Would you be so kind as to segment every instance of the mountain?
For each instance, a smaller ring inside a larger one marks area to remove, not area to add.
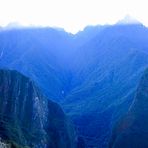
[[[147,44],[148,40],[148,29],[141,24],[139,25],[121,25],[109,26],[101,31],[97,36],[87,42],[77,50],[75,59],[72,66],[71,71],[76,74],[74,78],[73,76],[73,81],[78,84],[61,102],[61,104],[65,110],[68,115],[72,118],[78,130],[79,135],[85,137],[88,147],[94,147],[105,148],[107,147],[109,138],[111,133],[112,127],[121,115],[126,112],[126,110],[132,102],[136,89],[136,87],[142,74],[144,70],[148,65],[148,48]]]
[[[117,24],[122,25],[129,24],[133,25],[134,24],[141,24],[141,22],[140,22],[136,19],[130,16],[131,15],[126,15],[123,19],[118,21]]]
[[[12,22],[8,24],[6,24],[8,25],[4,27],[1,29],[7,30],[16,29],[20,29],[24,27],[23,25],[22,25],[18,22]]]
[[[116,126],[113,131],[112,138],[110,144],[110,148],[144,148],[148,147],[148,140],[147,142],[148,136],[148,71],[147,69],[143,76],[138,87],[135,98],[133,102],[125,116],[120,120]]]
[[[65,70],[65,67],[68,67],[67,61],[65,61],[69,54],[69,50],[71,43],[71,37],[72,35],[65,32],[61,30],[57,30],[52,28],[25,28],[21,29],[14,29],[2,31],[0,33],[0,67],[5,68],[14,69],[32,78],[46,95],[48,95],[52,99],[59,99],[63,98],[63,90],[65,90],[65,94],[68,91],[67,86],[69,82],[66,77],[66,73],[69,73]]]
[[[88,26],[83,29],[83,30],[78,32],[77,34],[73,36],[74,42],[75,43],[76,43],[74,48],[78,48],[84,44],[92,39],[96,36],[108,26],[106,25],[97,25],[95,26]]]
[[[0,70],[0,138],[9,144],[12,144],[12,147],[23,147],[27,146],[33,148],[44,148],[48,147],[53,148],[75,148],[76,144],[75,138],[75,133],[73,127],[58,104],[55,103],[44,97],[37,86],[27,77],[23,75],[16,71],[6,70]]]
[[[51,28],[28,28],[3,31],[0,32],[0,67],[4,67],[17,70],[33,79],[45,94],[51,99],[59,103],[67,114],[73,121],[76,127],[80,140],[78,145],[80,146],[85,145],[90,148],[94,147],[107,148],[109,139],[110,139],[112,128],[118,119],[127,111],[133,100],[137,85],[144,70],[148,65],[148,29],[141,24],[117,24],[115,25],[95,26],[88,27],[79,33],[74,35],[64,32],[64,31]]]

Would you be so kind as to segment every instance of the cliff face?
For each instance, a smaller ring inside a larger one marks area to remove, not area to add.
[[[138,87],[136,96],[133,103],[130,108],[128,112],[123,119],[119,121],[113,132],[112,138],[110,144],[110,148],[147,148],[148,146],[148,104],[148,71],[147,69],[141,80],[139,87]]]
[[[22,146],[27,146],[37,148],[44,148],[48,147],[53,148],[72,148],[76,146],[74,141],[75,137],[74,131],[71,125],[67,119],[61,108],[55,103],[49,100],[44,97],[36,86],[33,81],[19,73],[15,71],[5,70],[0,70],[0,137],[9,143],[16,143]]]

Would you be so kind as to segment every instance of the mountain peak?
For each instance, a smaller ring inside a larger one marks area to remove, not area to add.
[[[9,23],[5,26],[0,29],[6,30],[17,29],[19,29],[26,27],[24,26],[18,22],[11,22]]]
[[[126,15],[123,19],[119,20],[116,24],[121,25],[125,25],[132,24],[130,25],[135,24],[141,24],[141,22],[140,22],[136,19],[133,17],[129,15]]]

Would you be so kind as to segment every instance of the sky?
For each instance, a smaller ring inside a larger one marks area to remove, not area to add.
[[[148,10],[147,8],[148,4],[148,0],[0,0],[0,26],[5,26],[11,22],[17,22],[23,25],[47,26],[64,28],[66,31],[74,33],[88,25],[107,24],[113,24],[128,14],[141,21],[144,25],[148,26]]]

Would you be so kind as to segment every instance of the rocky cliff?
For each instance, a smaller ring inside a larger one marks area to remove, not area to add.
[[[44,97],[36,85],[30,79],[16,71],[4,70],[0,70],[0,137],[6,142],[13,145],[19,145],[19,147],[27,146],[33,148],[75,148],[75,134],[70,122],[67,119],[64,113],[57,103],[55,103]]]

